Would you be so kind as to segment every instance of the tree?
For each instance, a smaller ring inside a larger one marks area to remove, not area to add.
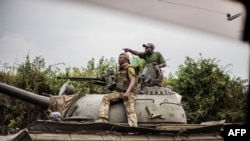
[[[184,65],[180,65],[177,74],[177,78],[172,77],[174,76],[169,76],[169,80],[165,81],[170,85],[172,85],[173,89],[179,93],[183,96],[183,101],[185,102],[184,107],[186,111],[187,117],[191,123],[199,123],[203,121],[212,120],[218,120],[225,119],[229,122],[240,122],[245,121],[246,111],[247,111],[246,102],[248,89],[247,84],[248,80],[242,80],[239,78],[233,78],[232,80],[226,70],[229,65],[224,68],[220,68],[218,64],[218,60],[214,59],[204,59],[200,54],[201,58],[196,61],[190,57],[186,57]]]
[[[37,57],[31,62],[28,54],[24,63],[22,63],[16,67],[10,67],[14,69],[4,70],[0,72],[0,82],[6,83],[13,86],[38,94],[51,94],[51,95],[55,94],[54,92],[58,93],[59,87],[53,87],[51,86],[60,85],[56,79],[57,71],[53,71],[53,65],[46,67],[45,63],[45,59],[41,57]],[[35,120],[45,118],[44,112],[41,108],[23,101],[4,95],[0,95],[0,107],[1,115],[5,115],[1,117],[1,125],[12,127],[16,127],[23,128]],[[58,88],[56,90],[53,88]]]

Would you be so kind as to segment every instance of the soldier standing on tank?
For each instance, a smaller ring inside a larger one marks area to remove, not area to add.
[[[121,53],[119,56],[118,60],[119,66],[119,70],[115,77],[116,86],[114,91],[112,93],[108,94],[107,94],[103,97],[99,111],[99,119],[95,121],[98,122],[108,122],[109,116],[110,102],[116,101],[123,100],[124,105],[126,110],[128,122],[129,126],[137,127],[137,117],[135,112],[135,108],[136,92],[136,84],[135,69],[130,65],[129,56],[127,53]]]
[[[163,56],[160,52],[156,52],[154,51],[155,47],[153,43],[149,43],[141,45],[145,48],[145,52],[142,52],[130,49],[131,48],[126,48],[122,49],[126,52],[129,52],[133,54],[134,55],[136,55],[140,57],[138,58],[144,59],[147,65],[148,64],[153,63],[151,64],[156,65],[160,68],[160,69],[162,72],[161,68],[166,67],[166,62]],[[162,77],[160,81],[159,85],[162,86],[163,80],[163,74]]]

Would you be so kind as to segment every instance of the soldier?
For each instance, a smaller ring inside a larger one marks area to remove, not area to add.
[[[135,69],[130,65],[129,56],[127,53],[121,53],[118,60],[119,66],[119,70],[115,77],[116,85],[115,89],[112,93],[108,94],[107,94],[103,97],[99,111],[99,119],[95,121],[98,122],[108,122],[109,116],[110,101],[116,101],[123,100],[124,105],[126,110],[128,122],[129,126],[137,127],[137,117],[135,112],[135,108],[136,92],[136,78]]]
[[[129,52],[133,54],[134,55],[136,55],[140,57],[138,58],[144,59],[146,63],[146,64],[150,64],[151,63],[158,66],[159,67],[161,72],[162,72],[161,68],[166,67],[166,62],[164,58],[160,52],[156,52],[154,51],[155,47],[153,43],[149,43],[141,45],[145,48],[145,52],[141,52],[127,48],[122,49],[126,52]],[[162,77],[158,85],[161,86],[162,86],[163,80],[163,74]]]
[[[155,47],[154,44],[150,43],[145,44],[141,45],[145,48],[145,52],[141,52],[127,48],[122,49],[126,52],[129,52],[133,54],[134,55],[140,56],[139,57],[139,58],[144,59],[146,63],[146,64],[153,63],[159,66],[159,68],[167,67],[166,66],[166,62],[164,58],[160,52],[154,52]]]

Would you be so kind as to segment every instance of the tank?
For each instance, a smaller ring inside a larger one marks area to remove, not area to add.
[[[139,85],[135,107],[138,120],[138,127],[128,127],[126,113],[122,102],[111,103],[109,123],[103,123],[95,122],[98,118],[98,113],[102,98],[105,94],[87,94],[75,93],[74,88],[70,82],[66,82],[61,88],[58,96],[43,96],[17,88],[4,83],[0,83],[0,93],[19,99],[43,108],[44,110],[48,110],[57,120],[47,119],[49,120],[38,120],[31,124],[26,128],[21,130],[15,134],[0,137],[1,140],[20,141],[59,141],[106,140],[148,140],[152,141],[167,140],[223,140],[221,132],[226,120],[214,121],[208,121],[197,124],[188,124],[186,114],[183,106],[181,103],[181,95],[172,90],[170,86],[159,86],[158,84],[162,77],[162,73],[158,65],[148,64],[144,69],[142,73],[138,78]],[[100,78],[64,77],[57,77],[60,79],[69,79],[72,81],[87,81],[98,85],[102,85],[106,89],[112,90],[115,85],[112,81],[114,77],[114,73],[112,72]]]

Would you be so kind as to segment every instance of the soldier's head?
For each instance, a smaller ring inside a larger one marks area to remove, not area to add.
[[[124,63],[129,63],[130,65],[129,55],[127,53],[123,52],[124,53],[120,53],[118,60],[119,65],[122,65]]]
[[[55,121],[61,121],[62,119],[62,117],[60,112],[51,112],[48,117],[50,120]]]
[[[152,54],[155,48],[154,44],[152,43],[149,43],[141,45],[145,48],[145,53],[148,54]]]

